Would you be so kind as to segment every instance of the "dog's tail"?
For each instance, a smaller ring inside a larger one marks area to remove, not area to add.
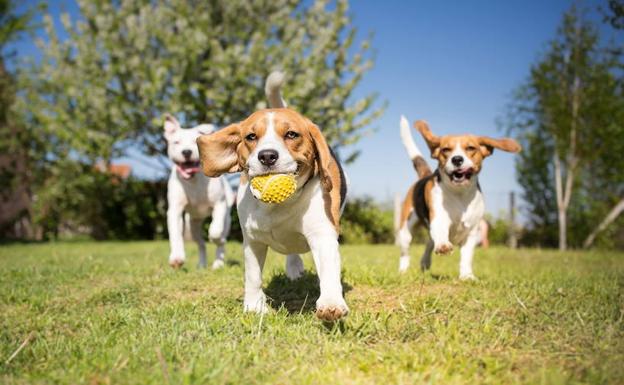
[[[423,155],[416,145],[412,136],[411,133],[408,121],[405,116],[402,115],[400,121],[400,134],[402,142],[406,150],[408,155],[412,161],[415,169],[420,179],[433,173],[424,158]]]
[[[265,87],[265,93],[269,103],[269,108],[283,108],[287,107],[287,105],[281,94],[281,88],[284,81],[284,73],[278,71],[274,71],[269,74],[266,80]]]

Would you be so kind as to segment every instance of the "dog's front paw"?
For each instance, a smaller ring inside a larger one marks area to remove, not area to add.
[[[185,258],[181,257],[170,257],[169,260],[169,264],[172,268],[176,269],[180,268],[184,265],[185,261]]]
[[[221,259],[217,259],[213,262],[212,267],[212,269],[215,270],[221,269],[225,265],[223,260]]]
[[[448,242],[443,242],[445,243],[437,244],[435,245],[434,252],[439,255],[443,255],[450,254],[453,250],[453,246],[452,244]]]
[[[337,298],[333,297],[320,297],[316,303],[316,315],[320,320],[330,322],[336,321],[344,317],[349,313],[349,309],[345,301],[342,297]]]
[[[408,269],[410,265],[410,257],[408,256],[401,256],[400,259],[399,268],[399,272],[402,273],[406,272]]]
[[[460,273],[459,279],[463,281],[476,281],[478,280],[476,276],[472,273],[462,273],[461,275]]]
[[[266,302],[266,296],[262,292],[257,295],[253,295],[245,296],[244,303],[244,312],[252,312],[261,314],[262,313],[269,313],[269,308]]]

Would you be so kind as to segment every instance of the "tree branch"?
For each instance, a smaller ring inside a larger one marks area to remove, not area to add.
[[[605,218],[599,225],[585,240],[583,244],[583,248],[590,248],[598,234],[611,224],[624,210],[624,198],[622,198],[612,209]]]

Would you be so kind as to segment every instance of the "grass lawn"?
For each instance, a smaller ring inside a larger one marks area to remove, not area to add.
[[[624,383],[624,254],[611,252],[560,252],[496,248],[476,251],[475,269],[479,282],[467,283],[458,281],[458,256],[433,258],[433,274],[422,275],[414,266],[408,274],[398,275],[398,249],[393,246],[342,246],[346,299],[352,311],[345,321],[332,326],[321,324],[312,312],[319,289],[309,255],[304,258],[309,274],[291,284],[283,274],[284,257],[270,253],[264,275],[266,292],[277,311],[264,317],[242,313],[243,270],[240,244],[228,244],[228,266],[220,271],[196,270],[197,254],[193,244],[186,245],[191,254],[187,269],[175,272],[167,266],[167,242],[79,242],[0,246],[0,383],[9,384],[58,383],[121,384],[259,383],[276,384],[397,384],[420,383],[455,384],[537,384]],[[423,247],[414,246],[411,254],[419,255]],[[26,339],[25,347],[7,362]]]

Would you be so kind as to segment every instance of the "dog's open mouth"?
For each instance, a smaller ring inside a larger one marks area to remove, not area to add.
[[[470,168],[466,168],[468,169],[462,169],[453,171],[452,173],[448,174],[452,182],[457,184],[461,184],[470,180],[474,173],[474,169]]]
[[[200,172],[200,161],[187,161],[185,162],[176,162],[176,167],[179,174],[185,179],[189,179],[193,177],[196,173]]]

